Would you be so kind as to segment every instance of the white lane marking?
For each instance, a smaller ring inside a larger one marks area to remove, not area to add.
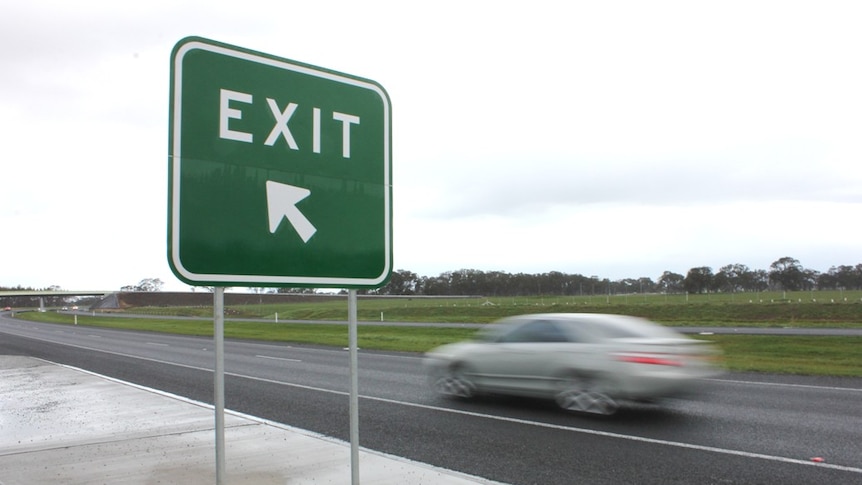
[[[757,453],[700,445],[621,434],[583,428],[579,428],[525,420],[514,418],[477,413],[414,403],[407,403],[381,398],[359,396],[367,399],[445,412],[495,420],[559,430],[646,443],[731,455],[802,465],[822,467],[862,474],[862,468],[831,464]]]
[[[705,379],[714,382],[720,382],[746,385],[763,386],[798,388],[802,388],[822,390],[848,391],[851,392],[862,392],[862,388],[837,387],[833,386],[824,386],[797,384],[783,383],[769,382],[747,381],[724,379],[711,378],[713,379]]]
[[[169,344],[153,342],[146,342],[147,345],[163,347],[167,347],[171,346]]]
[[[363,399],[435,411],[526,425],[571,432],[646,443],[745,457],[786,463],[820,467],[862,474],[862,468],[831,464],[750,452],[650,438],[582,428],[558,425],[502,416],[492,415],[416,403],[406,402],[383,398],[359,395]],[[338,391],[250,376],[225,373],[228,375],[297,388],[347,396],[348,392]]]
[[[302,362],[302,360],[298,359],[286,358],[276,357],[261,355],[256,355],[257,358],[267,359],[274,360],[282,361],[295,362]]]

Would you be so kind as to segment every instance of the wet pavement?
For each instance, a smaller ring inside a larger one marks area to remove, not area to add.
[[[216,483],[214,411],[212,406],[81,370],[28,357],[0,356],[0,485],[67,484],[193,484]],[[251,416],[225,411],[225,484],[346,484],[351,482],[350,451],[349,443]],[[361,448],[359,462],[360,482],[366,484],[438,484],[442,485],[497,484],[491,481]]]

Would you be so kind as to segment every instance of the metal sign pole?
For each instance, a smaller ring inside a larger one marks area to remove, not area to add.
[[[358,410],[358,378],[357,325],[357,294],[355,288],[348,290],[348,310],[350,369],[350,394],[349,403],[350,425],[351,459],[351,470],[352,474],[351,481],[351,485],[359,485],[359,433]]]
[[[224,295],[224,287],[215,287],[214,292],[214,331],[215,353],[214,388],[215,422],[216,468],[216,484],[221,485],[225,484],[225,452],[224,419]]]

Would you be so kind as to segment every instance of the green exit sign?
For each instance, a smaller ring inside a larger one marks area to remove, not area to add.
[[[172,270],[179,279],[191,285],[377,288],[386,283],[392,271],[391,107],[387,92],[373,81],[192,36],[179,41],[172,51],[170,98],[168,254]]]

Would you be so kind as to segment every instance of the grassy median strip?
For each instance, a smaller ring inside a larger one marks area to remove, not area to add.
[[[225,323],[224,337],[229,338],[260,340],[344,347],[348,345],[348,324],[278,323],[238,322],[227,319]],[[362,325],[358,332],[358,344],[360,348],[392,351],[423,352],[439,345],[470,338],[477,330],[466,328],[406,327]],[[77,315],[78,326],[94,326],[129,330],[158,332],[184,335],[213,336],[213,320],[153,318],[135,318]],[[51,312],[28,312],[17,315],[23,319],[50,323],[75,324],[74,315]]]
[[[856,377],[862,377],[862,337],[731,335],[697,336],[712,342],[722,348],[725,367],[732,371],[780,373]],[[349,345],[347,324],[314,324],[239,322],[228,319],[225,324],[225,337],[341,347]],[[392,351],[423,352],[442,344],[468,339],[475,333],[475,329],[459,328],[382,326],[363,325],[358,328],[358,344],[360,348]],[[77,324],[132,330],[203,336],[213,336],[213,324],[211,320],[181,320],[165,318],[112,318],[108,316],[91,316],[77,315]],[[28,312],[19,314],[20,318],[37,321],[71,325],[76,321],[73,315],[50,312]]]
[[[862,328],[862,302],[838,303],[806,303],[800,298],[781,300],[760,299],[734,303],[727,300],[710,301],[703,295],[693,295],[689,304],[677,295],[666,303],[658,296],[624,298],[615,296],[606,301],[602,298],[501,298],[422,299],[418,298],[382,299],[360,299],[357,318],[362,321],[459,323],[463,322],[488,323],[503,317],[531,313],[575,312],[620,314],[643,317],[669,326],[721,326],[776,327],[799,326],[817,328]],[[344,321],[347,317],[347,300],[334,300],[308,303],[254,304],[226,306],[226,318],[243,318],[275,320],[325,320]],[[212,306],[185,307],[175,306],[127,308],[124,313],[171,317],[183,316],[212,317]]]

